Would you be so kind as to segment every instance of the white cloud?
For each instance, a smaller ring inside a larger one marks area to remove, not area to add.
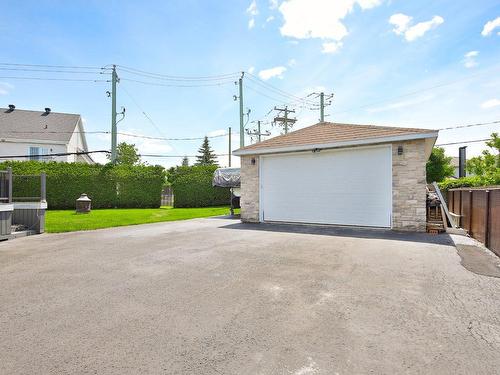
[[[435,98],[435,94],[429,94],[427,95],[418,97],[413,99],[392,103],[381,107],[369,108],[367,111],[370,113],[384,112],[387,111],[394,110],[426,102],[434,98]]]
[[[500,99],[491,99],[486,101],[481,104],[481,108],[485,109],[489,109],[495,107],[500,106]]]
[[[0,82],[0,94],[1,96],[8,95],[10,92],[14,87],[14,86],[8,83],[4,82]]]
[[[412,26],[410,26],[413,18],[401,13],[392,15],[389,19],[389,23],[396,27],[392,31],[398,35],[404,35],[405,39],[410,42],[415,40],[424,35],[428,31],[444,23],[444,19],[440,16],[434,16],[431,20],[415,24]]]
[[[341,42],[326,42],[322,44],[322,53],[329,54],[335,53],[336,52],[342,47],[343,43]]]
[[[287,65],[290,67],[294,67],[297,64],[296,59],[292,58],[288,61]]]
[[[382,0],[340,0],[336,1],[326,0],[286,0],[279,6],[279,10],[282,14],[284,19],[284,23],[280,29],[281,35],[297,39],[302,39],[317,38],[325,40],[325,42],[339,42],[348,35],[348,30],[342,21],[348,14],[352,12],[356,3],[361,9],[369,9],[381,4]]]
[[[400,13],[392,15],[389,19],[389,23],[395,26],[394,30],[392,31],[398,35],[404,34],[405,30],[407,30],[412,19],[410,16]]]
[[[251,18],[249,19],[248,24],[248,28],[250,29],[254,28],[255,24],[255,15],[256,17],[259,13],[257,5],[256,0],[253,0],[249,6],[246,10],[246,13],[250,15]]]
[[[274,9],[278,8],[278,0],[270,0],[269,3],[269,9]]]
[[[464,56],[464,60],[463,60],[465,68],[472,68],[478,65],[478,64],[475,58],[478,56],[479,52],[477,51],[468,51]]]
[[[273,16],[269,16],[268,18],[267,16],[266,23],[268,23],[274,20],[276,18]]]
[[[283,74],[287,69],[286,67],[282,66],[278,66],[272,68],[259,71],[258,76],[263,80],[268,80],[275,77],[278,78],[282,79],[283,78]]]
[[[489,21],[485,24],[481,33],[482,36],[488,36],[492,34],[493,30],[499,27],[500,27],[500,17],[497,17],[497,18],[491,21]],[[500,35],[500,32],[497,34]]]
[[[253,74],[255,70],[255,68],[256,67],[252,66],[248,68],[248,72],[251,74]]]
[[[253,0],[249,6],[246,11],[249,15],[254,16],[258,15],[259,12],[258,11],[256,0]]]

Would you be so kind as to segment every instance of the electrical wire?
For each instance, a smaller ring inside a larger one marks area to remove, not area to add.
[[[236,78],[239,72],[234,73],[230,73],[222,75],[204,76],[191,76],[193,77],[185,76],[176,76],[153,73],[131,68],[119,66],[120,70],[128,73],[149,78],[170,81],[212,81],[232,79]]]
[[[248,78],[251,82],[256,84],[270,91],[274,91],[275,94],[288,98],[288,100],[293,99],[294,101],[306,103],[310,105],[316,104],[313,102],[308,100],[307,97],[299,97],[295,95],[291,94],[272,85],[261,80],[261,79],[254,75],[250,73],[246,73]]]
[[[359,106],[349,108],[345,110],[336,111],[335,114],[338,114],[350,112],[354,110],[360,109],[383,103],[389,101],[393,101],[393,100],[415,95],[424,92],[456,84],[470,79],[473,77],[486,73],[485,71],[470,75],[461,79],[456,80],[442,83],[432,86],[418,90],[399,95],[388,98],[383,99]]]
[[[73,69],[94,69],[98,70],[103,69],[99,67],[85,66],[73,66],[55,65],[35,64],[29,64],[9,63],[0,63],[0,65],[5,66],[12,66],[27,67],[31,67],[52,68]]]
[[[495,124],[500,124],[500,119],[499,121],[495,121],[480,123],[471,124],[454,126],[437,129],[438,130],[449,130],[463,128],[467,128],[471,127],[488,125]]]
[[[73,131],[75,132],[67,131],[9,131],[8,134],[71,134],[75,133],[80,134],[111,134],[111,131]],[[118,135],[127,136],[137,138],[149,139],[153,140],[176,141],[180,141],[203,140],[205,136],[199,137],[185,137],[175,138],[161,137],[147,136],[143,135],[124,132],[117,132]],[[217,138],[224,137],[229,135],[229,133],[225,132],[227,133],[216,135],[210,136],[206,136],[208,138]],[[231,134],[236,136],[239,132],[232,132]]]
[[[439,144],[435,145],[438,146],[444,146],[449,145],[464,144],[471,143],[482,142],[486,142],[491,140],[491,138],[488,138],[486,139],[473,140],[469,141],[455,142]]]
[[[0,70],[5,71],[20,71],[35,72],[54,73],[75,74],[110,74],[108,73],[94,71],[90,71],[86,70],[85,71],[67,70],[43,69],[21,68],[12,68],[0,67]]]
[[[8,76],[0,76],[0,79],[10,79],[29,80],[33,80],[58,81],[79,82],[110,82],[110,80],[106,80],[96,79],[95,80],[89,79],[76,79],[64,78],[42,77],[30,77]]]
[[[137,80],[126,77],[124,78],[120,78],[120,80],[123,80],[142,84],[147,85],[155,86],[172,87],[186,87],[184,88],[193,87],[201,87],[216,86],[220,86],[228,84],[233,83],[233,80],[222,81],[214,83],[210,83],[188,84],[184,85],[178,84],[166,84],[162,83],[152,82]]]
[[[94,151],[86,151],[78,152],[56,153],[45,154],[29,155],[18,155],[0,156],[0,159],[17,158],[29,158],[34,156],[39,157],[63,156],[76,155],[86,155],[96,153],[105,153],[109,154],[110,152],[111,151],[103,150],[98,150]]]

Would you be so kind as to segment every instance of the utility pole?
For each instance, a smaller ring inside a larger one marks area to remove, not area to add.
[[[320,95],[320,122],[324,122],[324,92],[321,92]]]
[[[315,98],[319,97],[320,99],[319,107],[320,111],[320,122],[324,122],[325,120],[325,107],[326,107],[332,104],[331,100],[335,94],[331,94],[325,95],[324,91],[319,93],[313,93],[309,95],[316,95]],[[315,108],[311,108],[311,110],[317,109],[317,105],[315,105]]]
[[[274,118],[273,123],[284,127],[284,131],[286,135],[288,132],[289,123],[291,124],[290,127],[298,120],[295,118],[289,118],[288,114],[291,113],[295,113],[295,110],[289,110],[287,106],[284,107],[286,108],[280,108],[274,107],[274,110],[278,111],[278,116]],[[283,111],[284,115],[280,116]]]
[[[243,99],[243,82],[244,72],[242,72],[240,77],[238,81],[239,91],[239,105],[240,125],[240,148],[244,147],[244,117],[243,106],[244,108]]]
[[[261,120],[257,121],[257,129],[255,129],[252,131],[251,131],[247,129],[247,134],[251,137],[252,141],[253,142],[255,138],[253,137],[257,137],[258,142],[261,142],[261,136],[268,136],[271,134],[270,131],[267,131],[263,133],[261,131]]]
[[[229,167],[231,167],[231,151],[232,153],[231,146],[231,127],[229,127],[228,130],[228,134],[229,138],[228,143],[229,148],[228,152],[229,150],[228,156],[229,154]]]
[[[111,124],[111,161],[113,164],[116,162],[117,154],[117,133],[116,118],[117,114],[116,109],[116,86],[118,79],[116,71],[116,65],[113,65],[112,72],[112,88],[111,97],[112,101]]]

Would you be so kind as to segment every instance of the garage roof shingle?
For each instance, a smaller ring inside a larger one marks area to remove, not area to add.
[[[416,135],[434,133],[437,137],[437,131],[432,129],[408,128],[383,126],[348,124],[323,122],[282,135],[274,137],[264,141],[241,148],[235,151],[236,153],[243,152],[247,154],[252,151],[260,152],[272,149],[287,149],[300,146],[332,144],[344,142],[366,140],[373,140],[373,143],[377,143],[377,138],[403,137],[407,136],[411,138]]]

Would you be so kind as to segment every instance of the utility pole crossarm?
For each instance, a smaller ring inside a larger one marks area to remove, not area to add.
[[[290,113],[295,113],[295,110],[291,110],[286,106],[283,108],[279,108],[275,107],[274,110],[278,111],[278,115],[274,119],[274,123],[276,123],[280,126],[283,126],[285,134],[289,133],[288,132],[289,122],[292,126],[297,120],[296,118],[289,118],[288,115]],[[281,113],[285,114],[281,117],[280,115]]]

